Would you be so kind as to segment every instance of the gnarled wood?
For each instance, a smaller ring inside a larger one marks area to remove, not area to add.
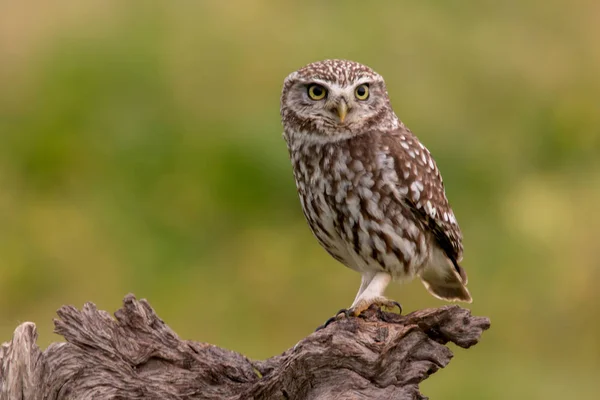
[[[55,331],[66,339],[67,343],[53,343],[42,353],[36,345],[37,334],[34,323],[27,322],[16,328],[12,341],[0,347],[0,400],[43,399],[230,399],[424,399],[417,388],[420,382],[449,363],[453,353],[444,345],[450,341],[465,349],[474,345],[490,324],[487,318],[471,316],[470,311],[456,306],[422,310],[403,316],[369,309],[361,318],[342,319],[310,335],[282,354],[263,361],[251,360],[240,354],[208,344],[181,340],[156,314],[147,302],[128,295],[124,300],[124,306],[115,313],[115,319],[89,302],[80,310],[70,306],[62,306],[55,321]]]

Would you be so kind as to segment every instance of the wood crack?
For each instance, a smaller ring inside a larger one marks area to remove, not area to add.
[[[43,352],[36,346],[37,334],[34,323],[27,322],[18,326],[11,341],[0,346],[0,400],[125,399],[204,399],[209,400],[280,399],[425,399],[417,386],[425,379],[449,363],[453,355],[445,344],[452,342],[461,347],[468,348],[479,342],[481,334],[491,325],[488,318],[472,316],[469,310],[454,306],[420,310],[404,316],[368,309],[361,317],[336,320],[326,328],[311,334],[283,353],[265,360],[251,360],[241,354],[204,343],[182,340],[158,317],[148,302],[128,295],[114,317],[87,302],[81,310],[71,306],[62,306],[55,321],[55,331],[66,339],[68,343],[53,343]]]

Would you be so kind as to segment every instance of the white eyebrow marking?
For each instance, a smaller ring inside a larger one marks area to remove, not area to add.
[[[341,89],[346,89],[349,87],[353,88],[361,84],[375,81],[368,77],[363,77],[354,82],[352,82],[348,85],[344,86],[339,85],[338,83],[324,80],[318,78],[305,80],[304,81],[305,84],[316,83],[322,85],[331,89],[331,90],[336,89],[343,90]]]

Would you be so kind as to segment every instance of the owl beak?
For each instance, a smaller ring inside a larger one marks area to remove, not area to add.
[[[345,119],[348,112],[348,108],[347,103],[343,100],[341,101],[340,101],[337,107],[337,112],[341,123],[343,123]]]

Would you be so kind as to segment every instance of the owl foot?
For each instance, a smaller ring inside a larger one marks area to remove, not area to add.
[[[356,305],[350,309],[352,316],[357,316],[361,314],[365,310],[374,308],[378,309],[385,308],[392,310],[398,308],[400,315],[402,312],[402,308],[401,304],[396,301],[388,299],[382,296],[370,299],[366,299],[358,301]]]
[[[317,327],[316,331],[326,328],[330,324],[335,321],[341,320],[342,318],[359,317],[365,310],[375,308],[381,311],[381,308],[393,309],[397,307],[400,315],[402,312],[402,305],[396,301],[388,299],[384,297],[378,297],[373,299],[361,301],[354,306],[348,309],[341,309],[332,317],[327,320],[323,325]]]

